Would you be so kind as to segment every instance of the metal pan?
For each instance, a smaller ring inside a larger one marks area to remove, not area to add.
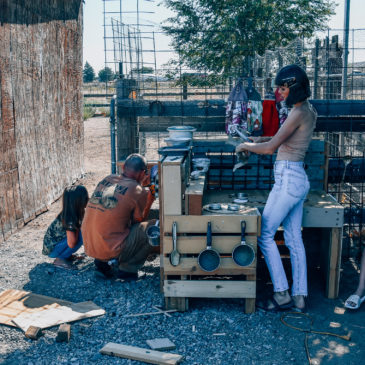
[[[160,235],[159,220],[157,220],[154,226],[149,226],[146,231],[147,237],[148,237],[148,241],[151,246],[155,247],[160,245]]]
[[[198,257],[198,263],[201,269],[208,272],[211,272],[215,270],[219,267],[220,263],[220,256],[218,252],[214,249],[212,247],[212,237],[211,222],[208,222],[207,231],[207,245],[206,249],[201,252],[200,253]]]
[[[245,221],[241,221],[241,243],[234,248],[232,252],[232,257],[235,263],[238,265],[243,267],[251,265],[254,260],[255,256],[255,254],[254,250],[251,245],[246,244],[245,235],[246,223]]]

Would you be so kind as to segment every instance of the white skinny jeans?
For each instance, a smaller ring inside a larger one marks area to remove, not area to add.
[[[262,226],[261,235],[258,239],[259,245],[263,254],[271,276],[275,292],[281,292],[289,289],[288,283],[277,246],[274,240],[274,236],[281,223],[284,228],[284,238],[286,246],[289,248],[292,268],[293,281],[292,290],[292,295],[307,295],[307,277],[306,256],[302,238],[301,228],[303,212],[303,204],[309,189],[309,182],[305,172],[303,162],[283,161],[276,161],[274,168],[275,183],[270,193],[262,215]]]

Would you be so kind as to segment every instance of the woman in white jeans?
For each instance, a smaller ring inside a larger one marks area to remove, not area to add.
[[[261,138],[255,139],[253,143],[247,142],[241,144],[237,147],[236,152],[253,152],[259,154],[271,154],[278,151],[274,169],[275,183],[269,195],[262,217],[262,230],[258,242],[269,270],[274,288],[274,293],[271,299],[261,307],[270,311],[284,310],[292,308],[302,311],[306,310],[305,299],[308,294],[307,287],[307,271],[305,250],[302,239],[301,228],[304,201],[309,190],[309,182],[304,169],[304,158],[312,137],[315,127],[317,114],[307,99],[310,95],[309,81],[305,71],[296,65],[290,65],[281,69],[276,77],[275,82],[288,107],[293,107],[285,122],[275,135],[269,140]],[[291,296],[288,291],[289,287],[278,249],[273,237],[280,225],[283,225],[285,243],[290,252],[293,280]]]

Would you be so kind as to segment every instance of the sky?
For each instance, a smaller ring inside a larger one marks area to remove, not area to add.
[[[83,51],[83,64],[87,61],[94,69],[97,72],[105,66],[104,38],[104,26],[103,28],[104,17],[103,12],[106,5],[106,11],[110,12],[115,11],[119,12],[119,4],[122,3],[122,8],[124,15],[123,22],[131,24],[136,23],[136,16],[137,2],[139,6],[140,16],[140,24],[151,25],[157,26],[165,19],[172,15],[172,12],[160,5],[161,0],[110,0],[105,2],[102,0],[85,0],[84,9],[84,28]],[[365,29],[364,12],[364,0],[350,0],[350,29]],[[329,22],[330,29],[343,29],[344,25],[344,6],[345,0],[336,0],[336,13]],[[156,40],[155,45],[158,50],[167,50],[169,41],[167,37],[159,34],[155,34]],[[365,30],[362,32],[356,32],[355,41],[355,47],[365,49]],[[355,51],[355,59],[365,61],[365,56],[364,52]],[[147,51],[144,62],[155,62],[151,55]],[[112,38],[107,38],[106,43],[107,49],[113,49]],[[111,37],[113,33],[111,27],[106,27],[105,33],[106,37]],[[107,61],[113,60],[113,53],[108,51],[107,56]],[[143,45],[143,49],[153,48],[153,43]],[[120,14],[109,14],[106,16],[117,17]],[[151,27],[144,27],[143,29],[150,31]],[[338,32],[341,38],[343,32]],[[168,52],[164,56],[168,59]],[[141,13],[143,10],[150,13]]]

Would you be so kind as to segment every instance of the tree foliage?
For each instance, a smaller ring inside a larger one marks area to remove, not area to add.
[[[209,71],[227,76],[235,70],[240,70],[244,59],[257,53],[261,55],[267,50],[286,45],[298,37],[312,37],[315,31],[322,30],[326,27],[326,22],[334,12],[334,4],[332,0],[164,0],[165,5],[176,13],[176,16],[168,19],[164,29],[173,39],[172,45],[179,55],[179,63],[193,69]]]
[[[99,71],[98,73],[98,77],[100,82],[105,82],[113,80],[115,77],[115,75],[111,69],[112,68],[106,67],[105,68]]]
[[[94,70],[90,64],[86,61],[84,66],[83,73],[83,82],[86,83],[94,81],[95,77],[95,73]]]

